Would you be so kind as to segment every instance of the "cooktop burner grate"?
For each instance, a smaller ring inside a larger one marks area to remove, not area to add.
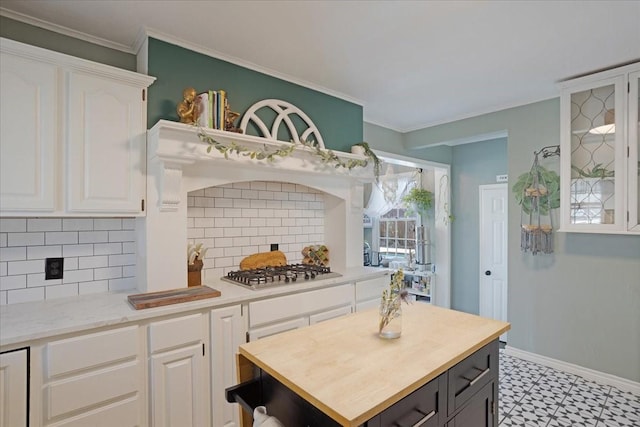
[[[293,283],[299,280],[312,280],[318,277],[325,278],[339,277],[341,275],[330,271],[330,267],[304,264],[290,264],[292,265],[245,270],[231,271],[222,279],[229,282],[242,285],[252,289],[256,289]]]

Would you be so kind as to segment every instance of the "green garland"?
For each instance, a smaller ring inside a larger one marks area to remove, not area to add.
[[[240,155],[253,159],[260,160],[273,161],[277,158],[285,158],[293,154],[297,144],[292,143],[285,148],[275,149],[267,149],[266,145],[262,149],[253,150],[234,142],[226,145],[217,141],[211,136],[206,134],[202,128],[198,128],[197,135],[201,141],[210,145],[207,148],[207,153],[214,149],[224,155],[225,159],[228,159],[230,154]],[[379,177],[379,160],[375,154],[369,148],[368,143],[362,143],[356,144],[365,147],[365,154],[369,160],[355,159],[344,160],[339,157],[330,149],[322,149],[313,142],[301,141],[300,145],[313,149],[313,153],[325,164],[333,164],[335,168],[344,168],[351,170],[356,167],[366,167],[371,160],[374,165],[374,172],[377,181]]]

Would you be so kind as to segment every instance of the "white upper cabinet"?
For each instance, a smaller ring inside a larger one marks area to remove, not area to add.
[[[57,66],[10,53],[5,53],[3,48],[0,60],[0,86],[2,90],[0,118],[0,210],[20,210],[38,213],[52,212],[55,208],[57,139],[57,95]]]
[[[67,102],[68,122],[72,124],[66,131],[67,189],[67,209],[72,212],[108,212],[137,214],[141,211],[141,201],[145,195],[145,147],[146,137],[144,120],[146,104],[142,99],[142,93],[139,87],[82,72],[69,72],[67,76]]]
[[[638,213],[639,194],[638,189],[639,168],[638,163],[638,78],[640,71],[640,62],[600,73],[561,83],[561,231],[596,233],[629,233],[640,232]]]
[[[154,78],[1,38],[0,47],[3,95],[1,99],[2,133],[0,143],[2,158],[0,197],[0,216],[16,216],[143,215],[142,201],[145,197],[146,150],[146,88],[153,82]]]

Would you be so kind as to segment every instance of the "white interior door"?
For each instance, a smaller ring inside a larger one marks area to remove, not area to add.
[[[479,309],[479,314],[484,317],[507,321],[507,220],[508,191],[507,184],[480,185],[480,237],[479,244],[480,248]],[[507,342],[507,332],[500,337],[501,341]]]

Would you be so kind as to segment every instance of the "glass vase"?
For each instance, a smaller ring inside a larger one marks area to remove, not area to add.
[[[397,304],[394,302],[392,307],[389,307],[382,304],[380,310],[379,337],[386,339],[392,339],[399,338],[402,331],[402,310],[398,299]]]

